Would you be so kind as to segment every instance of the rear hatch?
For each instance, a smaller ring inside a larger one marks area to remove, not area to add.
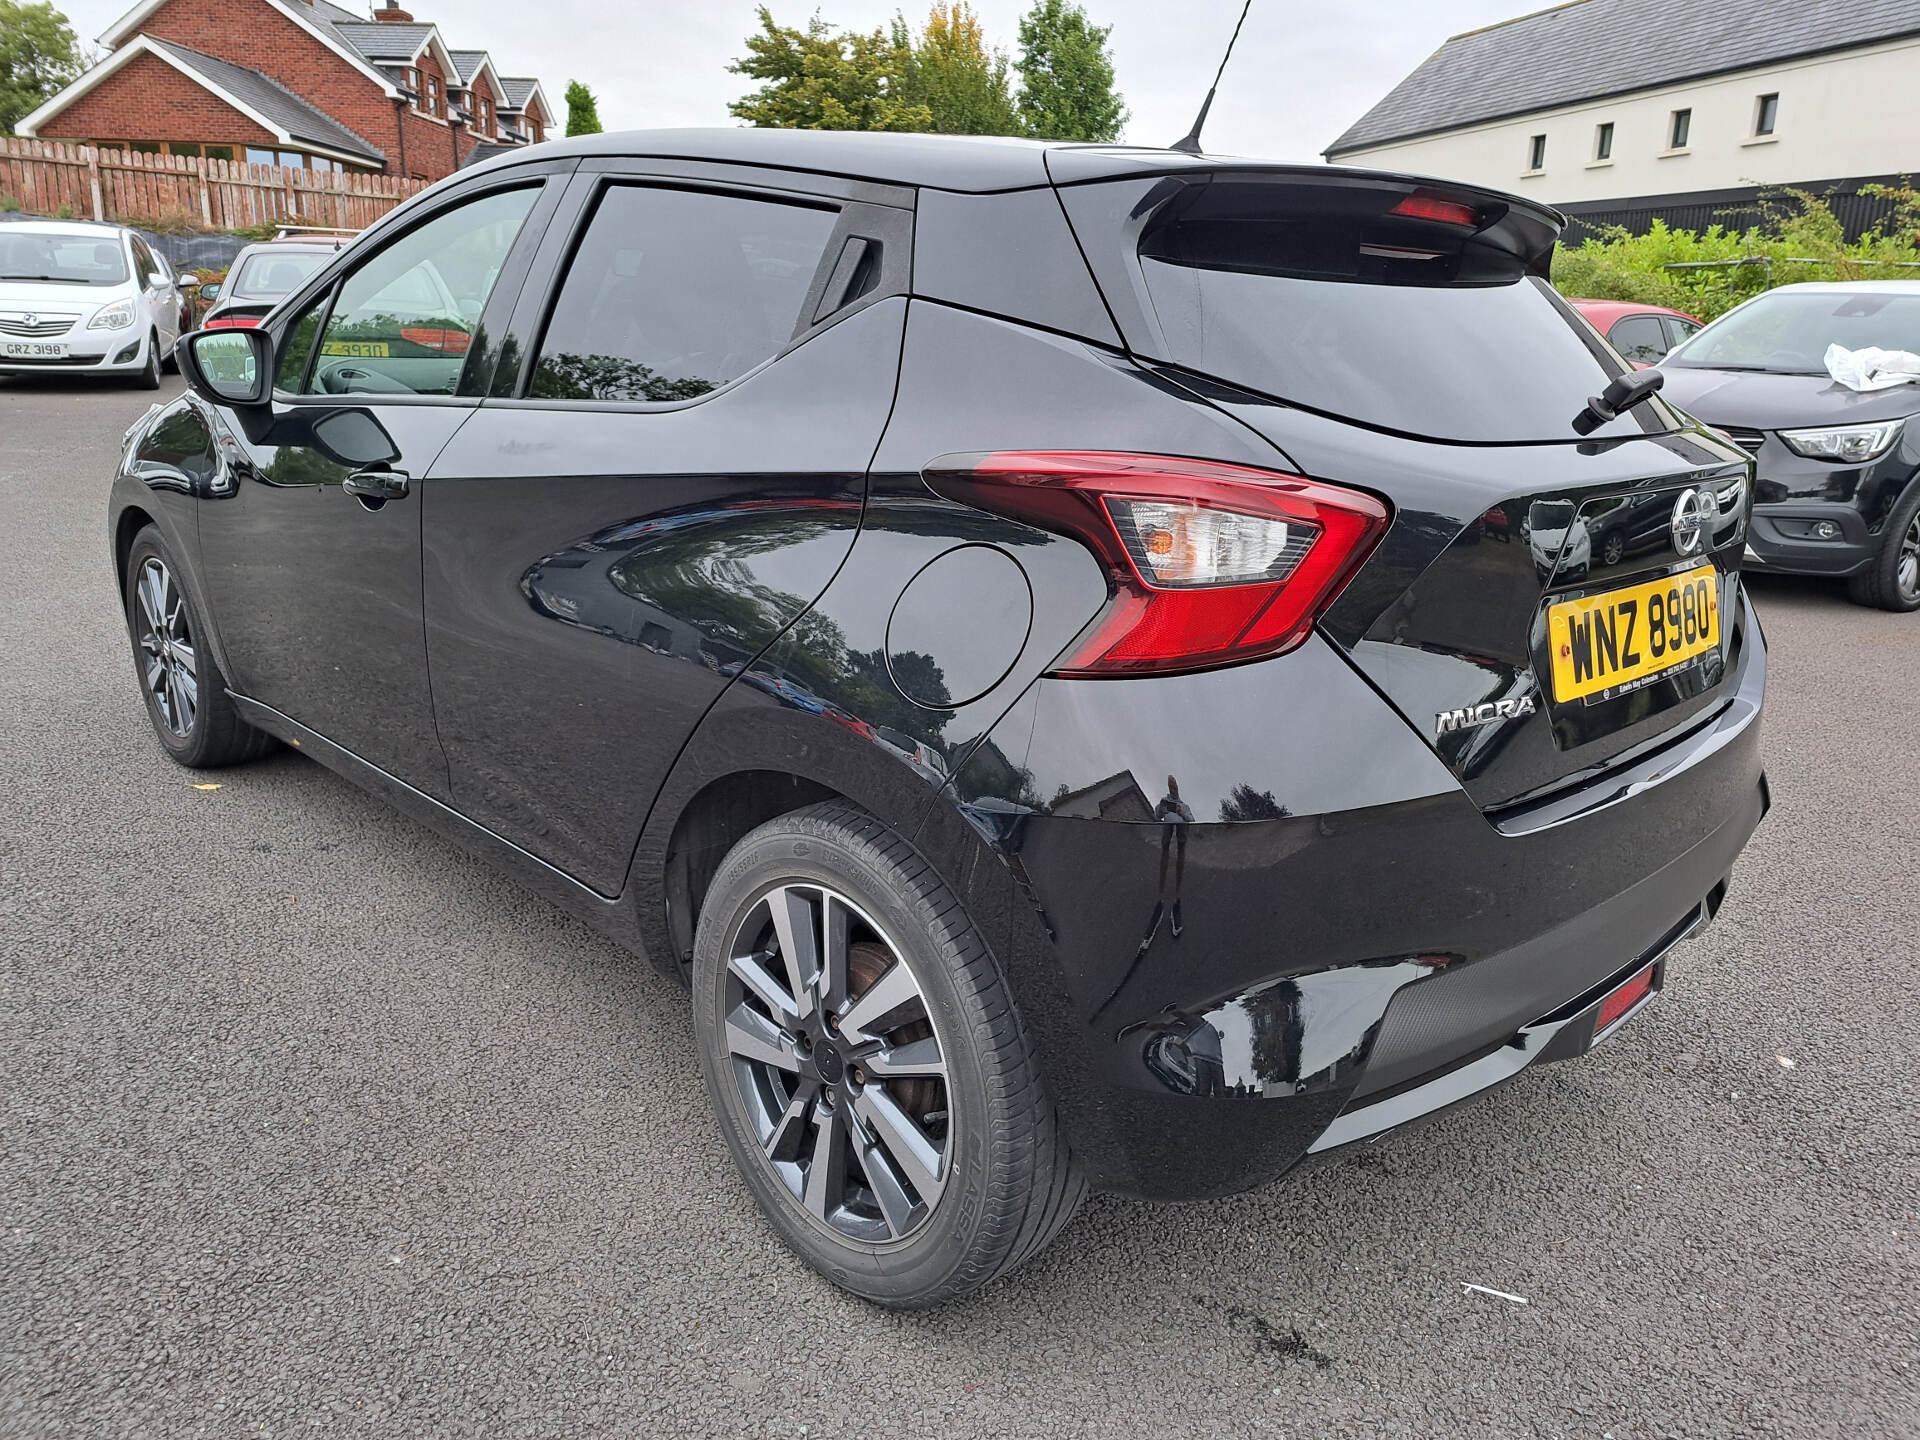
[[[1571,421],[1626,365],[1553,290],[1546,277],[1561,218],[1524,201],[1477,189],[1365,172],[1172,163],[1167,173],[1098,180],[1085,152],[1052,152],[1058,193],[1130,350],[1174,380],[1239,417],[1282,451],[1284,469],[1378,494],[1395,508],[1390,532],[1320,626],[1428,740],[1484,808],[1497,809],[1542,797],[1660,743],[1716,707],[1738,636],[1737,576],[1750,490],[1749,457],[1655,398],[1579,437]]]

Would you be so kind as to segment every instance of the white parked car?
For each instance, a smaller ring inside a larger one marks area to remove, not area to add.
[[[144,388],[158,388],[162,366],[170,366],[184,310],[181,280],[138,234],[121,226],[74,221],[30,221],[0,224],[0,375],[47,372],[128,376]]]

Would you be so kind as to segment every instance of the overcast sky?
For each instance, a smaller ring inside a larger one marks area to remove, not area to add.
[[[568,0],[401,0],[419,20],[436,22],[451,46],[489,50],[503,74],[537,74],[557,109],[569,79],[582,79],[596,91],[603,125],[612,129],[734,124],[725,107],[749,86],[726,68],[756,24],[752,0],[644,0],[624,5]],[[1255,0],[1204,137],[1209,151],[1292,160],[1311,159],[1450,35],[1537,9],[1542,0],[1364,0],[1330,6]],[[1186,133],[1240,9],[1237,0],[1083,0],[1095,23],[1111,24],[1118,83],[1132,114],[1123,138],[1141,144],[1166,145]],[[831,24],[873,29],[902,9],[916,26],[924,19],[925,0],[770,0],[777,23],[801,26],[816,8]],[[133,0],[55,0],[88,43],[124,12]],[[992,42],[1011,52],[1027,0],[974,0]]]

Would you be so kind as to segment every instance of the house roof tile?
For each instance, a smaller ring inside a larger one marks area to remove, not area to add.
[[[384,163],[385,153],[261,72],[243,67],[149,35],[146,41],[260,115],[291,138],[375,164]]]

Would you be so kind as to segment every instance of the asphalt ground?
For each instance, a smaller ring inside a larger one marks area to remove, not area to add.
[[[1916,1140],[1920,933],[1920,619],[1865,611],[1817,583],[1754,582],[1774,657],[1765,738],[1776,807],[1742,860],[1720,921],[1676,956],[1662,1000],[1586,1060],[1551,1068],[1384,1147],[1228,1201],[1167,1209],[1096,1197],[1047,1254],[972,1301],[930,1315],[893,1315],[839,1294],[782,1252],[736,1182],[703,1098],[681,989],[295,753],[208,778],[171,765],[147,730],[108,567],[103,514],[118,438],[149,396],[41,380],[0,384],[0,1115],[0,1436],[718,1435],[1863,1436],[1920,1436],[1920,1141]]]

